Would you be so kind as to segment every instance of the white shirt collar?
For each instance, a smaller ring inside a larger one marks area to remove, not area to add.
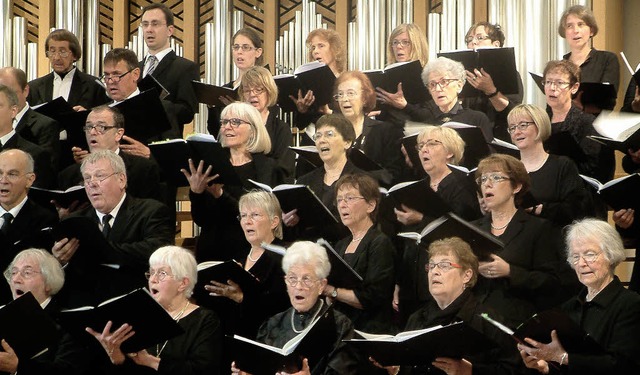
[[[7,211],[7,210],[0,206],[0,216],[1,216],[7,212],[11,213],[15,219],[24,205],[26,204],[28,197],[29,196],[25,196],[23,200],[21,202],[11,209]]]
[[[111,221],[110,219],[110,224],[112,224],[115,220],[120,209],[126,197],[126,192],[125,192],[122,197],[118,204],[107,214],[110,214],[112,217]],[[100,213],[100,212],[96,210],[96,213],[98,217],[100,223],[102,223],[103,218],[107,213]]]
[[[172,48],[170,47],[167,48],[159,52],[154,55],[158,60],[158,63],[167,55],[172,51]],[[149,56],[151,56],[151,54],[147,54],[147,55],[145,58],[145,64]]]
[[[14,129],[13,128],[10,132],[5,135],[0,137],[0,141],[3,146],[5,145],[7,141],[13,137],[16,133]]]
[[[140,92],[139,88],[135,88],[137,89],[126,98],[123,100],[119,101],[115,101],[108,106],[112,107],[126,100],[136,96],[140,94]]]
[[[29,104],[27,103],[26,103],[22,110],[17,113],[12,124],[14,130],[16,128],[18,123],[19,123],[26,112],[29,108]]]

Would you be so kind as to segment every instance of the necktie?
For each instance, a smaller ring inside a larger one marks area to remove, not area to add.
[[[147,60],[148,69],[146,75],[151,75],[156,68],[158,64],[158,60],[154,55],[150,55]]]
[[[2,227],[0,230],[2,233],[7,234],[9,229],[10,224],[13,219],[14,218],[12,214],[8,212],[6,212],[6,213],[2,215],[2,217],[4,220]]]
[[[102,232],[105,238],[108,238],[111,230],[110,220],[114,217],[113,216],[109,214],[105,215],[104,215],[102,219],[102,223],[103,227]]]

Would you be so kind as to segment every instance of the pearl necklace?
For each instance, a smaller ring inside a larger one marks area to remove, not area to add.
[[[504,230],[509,224],[513,217],[514,215],[515,217],[515,211],[507,221],[506,224],[500,227],[497,227],[493,225],[493,220],[491,223],[491,227],[492,229],[497,231]]]
[[[174,317],[172,318],[177,322],[179,322],[181,318],[184,314],[186,310],[190,303],[187,299],[187,302],[180,312]],[[169,340],[168,341],[167,339],[160,349],[159,344],[156,345],[156,357],[159,357],[162,352],[166,346]]]
[[[254,248],[252,248],[249,253],[248,255],[248,259],[253,262],[256,263],[260,258],[260,256],[259,256],[255,259],[251,257],[253,249]]]
[[[293,331],[298,334],[304,331],[304,327],[302,330],[297,330],[295,327],[294,317],[295,313],[295,309],[296,308],[292,309],[291,318],[291,326]],[[315,321],[316,318],[319,313],[322,309],[324,302],[321,298],[320,300],[320,305],[316,312],[314,314],[311,320],[311,322]]]

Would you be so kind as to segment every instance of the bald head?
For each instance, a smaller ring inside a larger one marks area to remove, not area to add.
[[[34,161],[30,154],[18,149],[4,150],[0,154],[0,205],[7,211],[13,208],[23,201],[27,194],[29,189],[35,180],[34,167]]]

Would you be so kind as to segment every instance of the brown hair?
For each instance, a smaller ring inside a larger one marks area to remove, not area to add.
[[[164,13],[165,19],[167,26],[173,26],[174,24],[174,16],[172,12],[168,7],[168,6],[162,3],[153,3],[143,8],[143,14],[149,11],[154,9],[158,9],[162,11]]]
[[[336,80],[333,90],[334,94],[336,94],[338,90],[338,86],[343,83],[351,79],[356,79],[361,82],[362,91],[363,107],[363,111],[365,114],[371,111],[375,108],[376,104],[376,96],[375,91],[371,82],[369,78],[365,74],[360,71],[348,71],[341,74]]]
[[[268,107],[274,106],[277,102],[278,96],[278,89],[272,75],[266,68],[259,66],[254,66],[246,71],[241,80],[240,85],[240,90],[239,94],[243,95],[243,91],[251,87],[264,87],[266,91],[268,99],[267,106]],[[244,95],[241,99],[244,100]]]
[[[500,47],[504,47],[505,36],[500,25],[496,24],[492,24],[486,21],[482,21],[474,24],[469,28],[465,36],[465,43],[468,43],[466,39],[472,35],[478,27],[482,26],[492,42],[498,41]]]
[[[67,41],[69,44],[69,48],[74,57],[76,61],[82,58],[82,49],[80,44],[77,38],[74,34],[69,31],[65,29],[58,29],[51,32],[47,37],[45,41],[45,51],[49,51],[49,44],[50,40],[59,41]]]
[[[375,203],[375,208],[369,215],[372,221],[376,222],[379,205],[381,197],[377,181],[368,175],[360,173],[353,174],[347,174],[343,176],[336,182],[335,189],[336,194],[344,186],[349,186],[357,189],[367,203],[374,201]]]
[[[512,188],[516,189],[518,185],[521,185],[521,189],[515,194],[514,198],[516,206],[520,204],[524,195],[529,191],[530,185],[530,177],[523,163],[519,160],[512,156],[504,154],[492,154],[479,162],[477,169],[475,173],[476,178],[480,178],[485,173],[496,169],[505,173],[510,179]]]
[[[328,42],[331,51],[334,56],[338,72],[341,73],[345,71],[347,67],[347,56],[346,49],[341,37],[335,30],[329,29],[315,29],[309,33],[306,40],[306,44],[308,49],[308,58],[311,62],[313,58],[311,47],[311,42],[314,37],[318,37]]]
[[[566,37],[566,21],[569,15],[573,15],[585,22],[586,25],[590,27],[593,36],[597,35],[598,31],[598,26],[594,15],[590,9],[584,6],[580,5],[574,5],[564,11],[561,17],[560,22],[558,28],[558,32],[561,37],[564,38]]]
[[[319,130],[324,127],[329,126],[333,126],[336,130],[342,137],[345,141],[349,142],[353,142],[356,138],[355,131],[352,124],[341,114],[328,114],[320,117],[316,123],[316,130]]]
[[[569,77],[571,86],[575,85],[575,83],[580,82],[581,74],[580,67],[568,60],[552,60],[547,63],[543,72],[543,79],[547,80],[546,79],[547,74],[556,72],[569,74]]]
[[[250,40],[253,45],[256,49],[260,48],[261,49],[263,48],[263,44],[258,33],[252,28],[244,27],[246,28],[239,29],[232,37],[232,43],[234,42],[236,37],[240,35],[244,36]],[[255,60],[255,65],[263,65],[264,53]]]
[[[470,245],[459,237],[452,237],[434,241],[430,244],[428,250],[428,257],[430,259],[437,255],[446,255],[450,254],[457,258],[457,263],[462,267],[461,270],[463,272],[470,269],[472,272],[471,278],[465,286],[465,287],[470,288],[476,284],[479,264],[478,259],[471,249]]]

